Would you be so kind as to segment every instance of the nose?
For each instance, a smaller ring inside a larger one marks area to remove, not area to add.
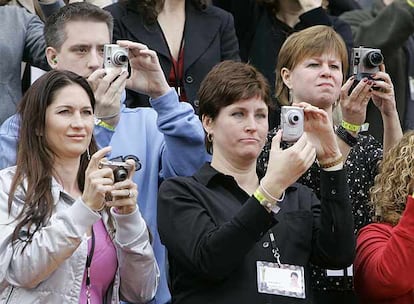
[[[90,53],[90,56],[88,62],[88,68],[94,70],[95,70],[101,67],[102,63],[102,58],[99,52],[99,51],[94,48],[93,48]]]
[[[256,131],[257,129],[257,122],[255,116],[256,115],[249,115],[246,120],[245,130],[248,132]]]
[[[73,116],[71,122],[71,127],[76,129],[80,129],[85,127],[85,122],[80,113],[78,112],[76,112]]]
[[[322,70],[321,72],[322,76],[329,77],[331,76],[331,71],[330,66],[326,63],[325,62],[322,66]]]

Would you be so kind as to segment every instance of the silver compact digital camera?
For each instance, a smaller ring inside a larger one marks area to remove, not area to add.
[[[133,167],[129,164],[125,162],[107,161],[100,161],[99,166],[99,168],[106,167],[108,167],[112,169],[114,177],[114,182],[119,182],[125,180],[128,176],[129,173],[132,168]]]
[[[128,71],[128,66],[129,62],[128,57],[129,53],[127,48],[122,47],[116,44],[107,44],[105,45],[104,46],[104,67],[107,74],[109,70],[113,68],[121,68],[123,72],[124,71]]]
[[[298,107],[294,106],[281,106],[281,128],[283,132],[282,135],[282,141],[290,142],[294,142],[298,140],[302,136],[304,129],[304,113],[303,108]]]
[[[383,62],[384,59],[380,49],[366,48],[361,46],[357,48],[353,48],[351,58],[351,62],[352,74],[355,75],[355,80],[359,81],[365,77],[370,78],[371,80],[371,75],[379,71],[379,67]]]

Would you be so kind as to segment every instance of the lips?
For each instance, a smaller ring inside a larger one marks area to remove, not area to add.
[[[70,138],[75,139],[83,139],[87,136],[84,134],[72,134],[67,136]]]
[[[320,83],[322,84],[318,84],[318,86],[322,86],[323,87],[328,86],[329,87],[333,87],[335,86],[331,83]]]

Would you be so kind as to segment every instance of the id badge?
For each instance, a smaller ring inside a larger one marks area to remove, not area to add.
[[[257,261],[257,274],[258,292],[262,293],[292,297],[305,299],[306,296],[305,291],[304,268],[301,266],[260,261]]]

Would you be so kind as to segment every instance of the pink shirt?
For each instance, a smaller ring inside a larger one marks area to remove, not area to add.
[[[103,224],[102,219],[93,225],[95,236],[95,247],[92,259],[90,273],[91,289],[90,287],[91,297],[91,304],[102,303],[106,293],[109,287],[113,281],[117,270],[117,256],[115,247]],[[86,266],[83,279],[79,303],[83,304],[87,303],[86,290]],[[88,239],[88,255],[91,247],[91,238]]]

